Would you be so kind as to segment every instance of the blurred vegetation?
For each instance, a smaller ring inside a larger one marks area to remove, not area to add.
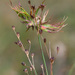
[[[37,37],[35,29],[34,31],[30,30],[27,32],[26,33],[26,28],[24,24],[21,24],[20,20],[17,16],[15,12],[10,8],[9,4],[9,0],[0,0],[0,75],[24,75],[24,72],[22,71],[24,68],[23,66],[22,68],[21,62],[25,61],[28,65],[30,65],[29,64],[25,55],[18,46],[17,46],[13,43],[18,40],[17,39],[11,27],[13,25],[15,25],[17,31],[19,31],[21,35],[21,39],[25,47],[28,48],[27,38],[28,40],[29,38],[32,42],[31,52],[34,52],[35,54],[35,64],[40,75],[41,72],[40,65],[42,63],[42,59],[39,46]],[[63,28],[61,32],[51,34],[49,33],[43,32],[43,36],[47,38],[47,46],[49,46],[49,40],[51,44],[52,53],[53,51],[52,55],[56,58],[55,61],[53,71],[54,71],[54,75],[74,75],[75,73],[75,67],[73,68],[72,67],[75,63],[75,20],[75,0],[46,0],[45,4],[46,6],[45,10],[49,9],[49,13],[47,17],[48,18],[53,15],[52,19],[50,23],[55,23],[60,21],[64,16],[68,16],[70,18],[65,22],[69,24],[64,28]],[[27,0],[19,0],[23,7],[29,12],[29,6],[28,8]],[[33,4],[37,6],[41,4],[38,4],[42,2],[42,0],[31,0]],[[57,57],[56,52],[56,46],[59,46],[60,48],[59,54]],[[18,0],[11,0],[13,3],[13,5],[18,5]],[[48,65],[49,65],[48,58],[46,58],[47,64]],[[43,51],[46,53],[45,56],[47,55],[46,51]],[[71,69],[73,69],[74,70],[72,72]]]

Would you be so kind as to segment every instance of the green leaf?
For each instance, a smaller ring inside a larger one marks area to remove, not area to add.
[[[25,15],[29,17],[31,16],[26,12],[24,8],[20,7],[21,11],[24,12]]]
[[[50,24],[45,24],[41,26],[43,30],[44,28],[47,29],[45,28],[52,29],[54,28],[55,29],[59,28]]]
[[[68,18],[68,17],[65,18],[64,16],[63,20],[60,25],[63,25]]]
[[[15,6],[17,7],[12,8],[18,15],[20,18],[29,20],[30,19],[30,15],[26,12],[24,8],[20,7]]]
[[[35,15],[36,17],[40,8],[38,8],[35,13]]]
[[[41,25],[41,29],[45,31],[50,33],[54,33],[59,31],[64,27],[64,23],[61,27],[60,24],[58,27],[56,23],[54,26],[53,24],[43,24],[45,25]]]

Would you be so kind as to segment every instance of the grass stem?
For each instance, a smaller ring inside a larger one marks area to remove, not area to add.
[[[44,64],[46,71],[46,75],[48,75],[48,72],[45,59],[44,54],[42,48],[41,39],[40,38],[40,34],[38,34],[38,38],[41,50],[42,54],[42,56]]]

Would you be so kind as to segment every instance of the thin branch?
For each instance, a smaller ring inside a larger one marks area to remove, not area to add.
[[[29,57],[29,53],[27,54],[25,53],[25,49],[20,39],[20,36],[19,38],[17,37],[18,39],[21,43],[22,47],[21,47],[24,52],[26,55],[30,64],[32,67],[35,73],[35,75],[37,75],[37,74],[36,70]],[[16,32],[14,28],[15,35],[17,36],[17,33]]]
[[[46,43],[44,43],[44,47],[45,46],[48,57],[49,57],[49,53]],[[42,35],[41,34],[42,41],[44,39]]]
[[[49,43],[49,58],[51,58],[51,53],[50,42]]]
[[[46,75],[48,75],[48,72],[45,59],[42,47],[40,36],[40,34],[38,34],[38,38],[40,46],[42,52],[42,56],[44,64],[46,71]]]

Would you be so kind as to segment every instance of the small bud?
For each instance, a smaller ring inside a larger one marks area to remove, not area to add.
[[[39,32],[41,35],[43,31],[40,29]]]
[[[41,8],[43,10],[45,6],[46,5],[42,4],[38,7]]]
[[[20,36],[19,32],[16,33],[18,40],[20,37]]]
[[[32,53],[31,55],[32,59],[34,57],[34,53]]]
[[[46,38],[44,38],[44,43],[46,43]]]
[[[59,51],[59,47],[57,45],[57,55]]]
[[[19,43],[19,47],[22,47],[22,43]]]
[[[31,4],[31,1],[29,0],[28,3]]]
[[[35,6],[31,6],[32,9],[35,10]]]
[[[54,62],[54,57],[52,57],[50,59],[52,65]]]
[[[41,64],[41,68],[43,69],[43,64]]]
[[[22,47],[22,43],[19,41],[14,43],[18,45],[20,46],[18,47]]]
[[[32,19],[36,18],[32,15],[30,15]]]
[[[19,44],[17,42],[13,42],[17,45]]]
[[[30,71],[32,71],[32,66],[30,66]]]
[[[21,41],[16,42],[18,43],[19,47],[22,47],[22,45]]]
[[[24,62],[20,63],[24,66],[26,66],[26,64]]]
[[[32,26],[32,30],[34,30],[34,26]]]
[[[29,40],[26,41],[30,44],[31,44],[31,41]]]
[[[11,0],[9,0],[9,1],[12,7],[12,3]]]
[[[28,70],[26,69],[22,70],[26,73],[28,73]]]
[[[15,30],[15,26],[12,26],[12,29]]]
[[[26,49],[25,48],[25,52],[27,56],[29,55],[29,51]]]

